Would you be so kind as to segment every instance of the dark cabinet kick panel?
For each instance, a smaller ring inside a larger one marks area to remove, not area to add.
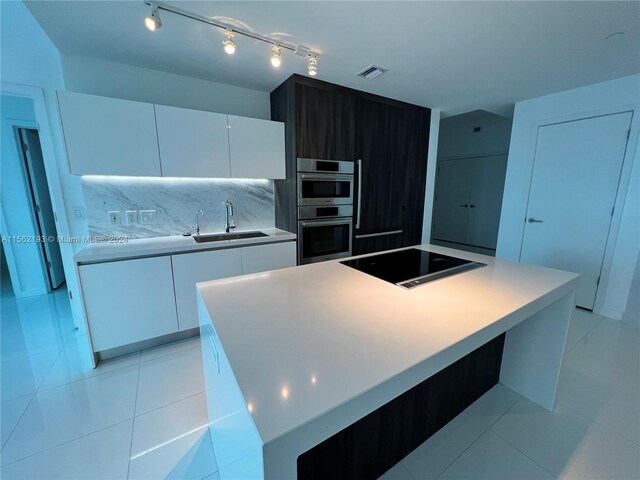
[[[299,456],[297,462],[298,480],[324,480],[329,478],[333,480],[375,480],[454,418],[472,403],[498,383],[505,335],[502,334],[426,380]]]

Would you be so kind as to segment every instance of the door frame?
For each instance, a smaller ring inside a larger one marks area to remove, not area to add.
[[[33,121],[9,118],[10,125],[9,126],[12,130],[15,143],[19,158],[21,177],[23,189],[27,192],[29,199],[29,220],[32,226],[34,232],[40,232],[39,224],[35,210],[29,176],[25,162],[24,153],[21,146],[22,141],[20,135],[20,129],[31,129],[38,130],[38,123]],[[45,292],[34,292],[22,290],[20,282],[20,276],[17,271],[11,243],[6,243],[5,256],[7,260],[7,266],[9,270],[12,284],[14,284],[14,293],[18,297],[50,293],[52,289],[46,265],[46,260],[43,248],[37,248],[39,262],[41,269],[41,274],[45,281]],[[3,221],[3,231],[6,231],[6,225]],[[20,291],[16,293],[16,285]],[[7,232],[10,236],[12,232]]]
[[[624,206],[629,186],[640,128],[639,104],[624,104],[605,108],[583,112],[545,118],[532,123],[531,128],[533,144],[529,181],[526,207],[524,213],[520,238],[520,244],[517,261],[521,261],[524,240],[526,215],[528,211],[540,130],[541,127],[606,116],[630,112],[632,116],[630,126],[630,132],[627,139],[614,206],[614,213],[612,217],[606,242],[600,277],[600,282],[597,288],[593,312],[598,313],[602,311],[609,284],[614,252],[621,223]]]

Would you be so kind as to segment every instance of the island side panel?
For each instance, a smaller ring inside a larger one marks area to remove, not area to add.
[[[204,305],[199,291],[197,291],[198,311],[199,319],[209,426],[209,430],[218,467],[220,480],[250,479],[259,480],[264,479],[264,473],[262,449],[263,445],[250,412],[219,340],[207,309]]]
[[[575,290],[569,293],[506,332],[506,336],[500,378],[500,383],[549,410],[553,409],[555,401],[556,391],[564,354],[566,339],[571,316],[575,306],[574,302]]]
[[[502,334],[432,376],[301,455],[297,458],[297,480],[307,480],[376,479],[388,470],[459,414],[498,382],[505,334]]]

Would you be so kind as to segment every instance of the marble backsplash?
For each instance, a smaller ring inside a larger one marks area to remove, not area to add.
[[[190,231],[195,224],[196,211],[202,210],[204,215],[200,216],[200,232],[220,232],[224,230],[225,220],[225,200],[230,199],[234,206],[234,216],[238,231],[273,228],[275,224],[273,180],[164,178],[84,176],[82,183],[89,234],[93,236],[125,236],[132,239],[174,235]],[[155,224],[141,224],[139,213],[137,224],[127,225],[126,210],[156,210],[156,220]],[[120,211],[121,225],[115,226],[109,225],[108,211]]]

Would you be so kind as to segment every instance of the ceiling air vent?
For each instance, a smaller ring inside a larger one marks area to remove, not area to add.
[[[356,75],[370,80],[385,73],[388,70],[374,65],[370,65],[370,66],[359,72]]]

